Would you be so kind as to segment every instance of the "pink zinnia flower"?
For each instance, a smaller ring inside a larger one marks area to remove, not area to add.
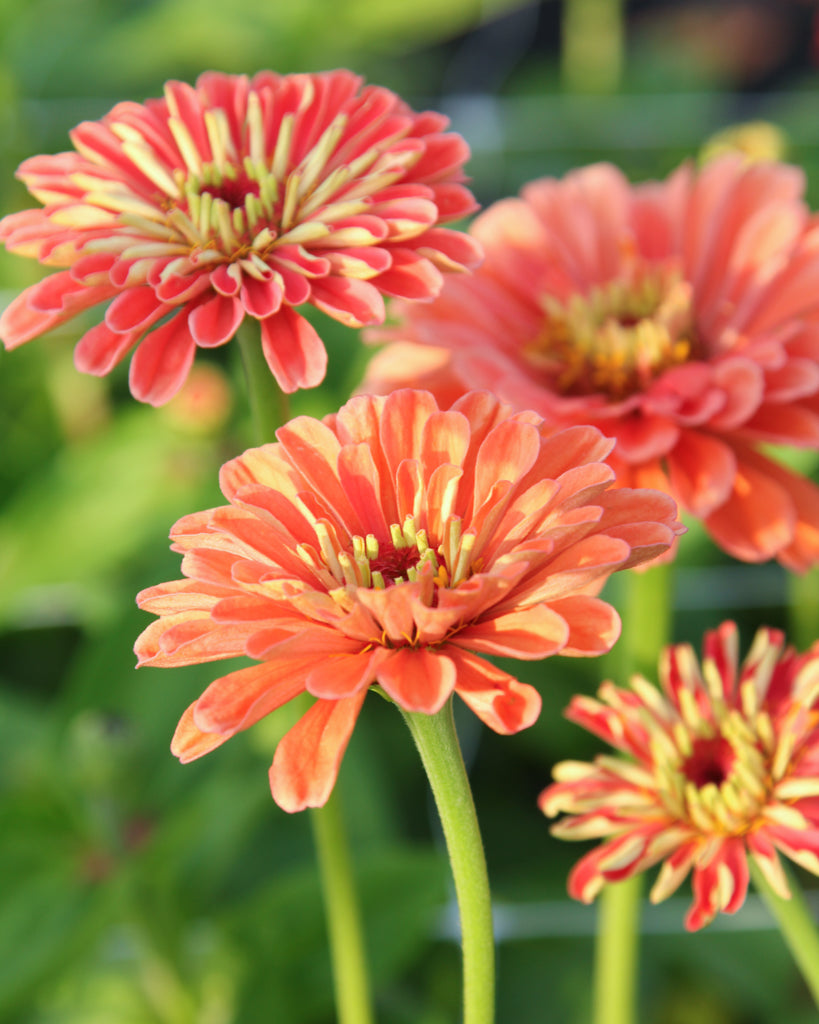
[[[220,485],[230,505],[183,517],[171,533],[186,578],[152,587],[138,595],[139,606],[160,616],[136,641],[140,664],[175,666],[245,655],[258,662],[216,680],[184,713],[171,748],[185,762],[201,756],[305,690],[318,699],[278,745],[269,778],[275,800],[290,812],[326,802],[368,687],[377,683],[403,709],[435,714],[455,691],[492,730],[509,735],[533,723],[540,710],[538,692],[483,659],[483,654],[536,660],[552,654],[597,655],[609,649],[620,633],[617,613],[592,593],[609,574],[665,552],[680,529],[672,500],[658,492],[611,488],[614,473],[603,461],[612,444],[592,427],[577,427],[551,436],[534,413],[513,414],[487,393],[471,393],[443,412],[426,392],[400,391],[385,398],[360,396],[324,421],[299,417],[277,431],[278,442],[251,450],[223,466]]]
[[[340,70],[321,74],[235,76],[212,72],[202,75],[195,86],[168,82],[163,99],[119,104],[99,122],[82,122],[70,135],[76,151],[25,160],[17,174],[44,207],[13,214],[0,221],[0,236],[8,249],[64,269],[23,292],[0,317],[0,336],[10,349],[96,305],[109,302],[103,321],[83,335],[75,351],[76,367],[85,372],[104,375],[134,347],[129,383],[136,398],[160,405],[182,385],[198,347],[214,347],[229,341],[247,315],[260,321],[263,350],[272,372],[284,392],[317,385],[324,377],[327,357],[319,336],[295,308],[308,302],[349,326],[380,323],[384,316],[383,294],[427,300],[440,290],[443,270],[463,270],[479,261],[479,248],[469,236],[438,227],[477,208],[461,173],[469,148],[459,135],[443,133],[448,119],[434,112],[416,114],[389,90],[367,85],[350,72]]]
[[[661,488],[673,494],[684,510],[701,519],[716,542],[734,557],[753,562],[776,557],[788,568],[802,571],[819,560],[819,489],[783,465],[763,446],[819,447],[819,228],[802,202],[803,176],[797,168],[775,163],[749,164],[738,157],[724,157],[698,170],[686,164],[664,181],[631,186],[616,168],[602,164],[575,171],[562,180],[542,179],[525,186],[520,197],[497,202],[474,222],[472,234],[485,247],[486,261],[474,277],[448,281],[438,299],[425,307],[396,306],[403,324],[379,336],[396,341],[377,357],[363,389],[383,391],[410,383],[432,389],[443,401],[464,389],[490,387],[516,408],[533,408],[555,427],[587,421],[618,441],[612,461],[623,484]]]
[[[663,861],[651,898],[656,903],[668,897],[692,870],[694,901],[685,923],[692,931],[709,923],[720,910],[733,914],[745,900],[749,877],[747,858],[751,856],[773,889],[785,900],[790,896],[779,853],[819,876],[819,643],[802,656],[784,648],[782,633],[762,627],[739,669],[736,626],[728,621],[705,636],[702,670],[689,644],[667,647],[659,663],[662,692],[640,676],[633,677],[629,691],[604,682],[596,699],[576,695],[569,704],[567,717],[605,740],[625,756],[600,756],[592,763],[566,761],[554,767],[555,783],[542,792],[539,805],[547,815],[569,814],[551,829],[564,839],[606,839],[578,862],[569,877],[571,896],[590,903],[606,882],[621,880]]]

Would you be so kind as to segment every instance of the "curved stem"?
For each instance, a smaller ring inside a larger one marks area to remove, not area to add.
[[[361,920],[348,843],[337,794],[333,792],[324,807],[310,810],[310,815],[320,875],[330,948],[338,1024],[372,1024],[373,1015]],[[243,361],[251,410],[258,444],[275,441],[275,430],[286,421],[288,414],[287,396],[281,391],[264,358],[257,321],[246,318],[236,335]]]
[[[638,875],[621,882],[606,885],[599,898],[598,921],[595,950],[593,1024],[632,1024],[636,1019],[636,984],[638,964],[640,907],[644,877]],[[616,649],[619,659],[618,675],[622,683],[636,671],[652,677],[656,674],[660,649],[669,641],[673,606],[671,564],[654,567],[644,572],[629,572],[622,581],[625,586],[625,599],[623,613],[623,633]]]
[[[785,900],[775,893],[752,858],[748,858],[751,876],[755,886],[777,922],[785,942],[807,985],[819,1009],[819,935],[816,922],[807,906],[799,884],[792,872],[786,870],[791,899]]]
[[[289,405],[287,397],[280,389],[267,364],[262,350],[260,332],[257,321],[246,317],[236,334],[236,339],[241,352],[257,443],[265,443],[275,441],[275,430],[287,420]]]
[[[494,1017],[494,944],[491,901],[485,856],[473,799],[454,723],[452,699],[435,715],[402,711],[420,754],[434,797],[443,829],[451,865],[460,915],[463,960],[464,1024],[492,1024]]]
[[[339,1024],[370,1024],[373,1020],[367,965],[359,910],[347,840],[338,797],[335,793],[324,807],[311,811],[311,821],[321,877],[333,963],[333,974],[337,1015]]]

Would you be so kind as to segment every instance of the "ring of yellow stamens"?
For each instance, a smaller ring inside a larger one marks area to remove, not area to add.
[[[86,193],[86,202],[116,215],[121,226],[138,230],[141,237],[135,241],[127,231],[92,240],[87,251],[119,252],[125,258],[171,256],[189,259],[196,263],[240,262],[243,273],[260,278],[271,273],[264,261],[272,249],[285,245],[304,246],[331,235],[337,248],[373,245],[378,239],[366,228],[353,225],[337,228],[337,222],[368,211],[368,197],[400,180],[422,154],[410,148],[389,151],[395,137],[382,139],[351,160],[332,168],[332,162],[349,123],[349,115],[339,112],[296,166],[292,166],[292,149],[297,117],[293,112],[283,115],[271,155],[258,94],[250,92],[243,130],[247,155],[238,154],[226,113],[220,109],[207,109],[203,116],[212,158],[206,161],[176,106],[173,94],[168,94],[169,126],[183,163],[170,169],[135,125],[111,121],[110,130],[121,140],[123,153],[156,187],[160,196],[153,204],[133,194],[100,189]],[[360,260],[355,275],[365,278],[379,273],[377,269]]]
[[[771,761],[774,755],[772,722],[767,712],[758,710],[749,722],[738,709],[728,709],[723,702],[713,702],[714,720],[704,719],[696,709],[688,691],[682,690],[680,703],[684,721],[676,723],[671,736],[665,733],[653,735],[652,754],[659,793],[668,811],[677,819],[686,820],[702,833],[710,835],[743,835],[756,824],[768,803],[773,784]],[[696,777],[701,773],[706,778],[710,771],[692,768],[697,752],[696,744],[700,750],[717,749],[718,745],[730,750],[729,764],[715,761],[712,778],[699,785]]]
[[[685,363],[695,355],[696,344],[691,301],[691,286],[673,274],[657,272],[636,279],[632,276],[595,287],[585,294],[575,293],[563,302],[550,294],[542,298],[546,321],[542,330],[523,352],[530,364],[550,378],[560,393],[575,395],[603,393],[616,400],[646,388],[652,380],[669,367]]]
[[[308,544],[297,545],[297,554],[333,595],[340,590],[349,596],[359,587],[382,589],[407,582],[417,582],[420,574],[429,571],[435,587],[453,588],[470,576],[473,569],[474,533],[463,532],[460,517],[449,516],[444,525],[442,542],[435,548],[431,547],[426,531],[418,526],[413,515],[406,515],[403,524],[391,524],[389,541],[380,542],[373,534],[352,537],[349,545],[343,544],[331,524],[322,520],[314,524],[318,548]]]

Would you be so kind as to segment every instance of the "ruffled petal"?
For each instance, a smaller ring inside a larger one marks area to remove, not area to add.
[[[140,400],[156,406],[161,405],[170,400],[182,386],[193,362],[196,346],[187,324],[187,313],[183,310],[167,322],[147,335],[139,344],[131,360],[129,379],[132,394]]]
[[[292,813],[306,808],[323,806],[329,797],[336,780],[341,762],[365,696],[365,691],[348,698],[336,701],[319,700],[313,706],[285,736],[278,744],[269,774],[272,797],[282,809]]]
[[[277,382],[284,392],[289,394],[301,388],[315,387],[323,381],[326,372],[327,358],[326,350],[318,334],[306,319],[286,305],[276,315],[261,321],[261,332],[262,346],[266,361]]]
[[[448,656],[423,649],[403,648],[395,651],[378,666],[377,679],[388,695],[405,710],[433,714],[440,710],[454,689],[456,682],[456,665]]]

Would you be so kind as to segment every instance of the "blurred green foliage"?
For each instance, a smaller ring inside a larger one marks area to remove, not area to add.
[[[328,957],[308,822],[282,813],[270,800],[266,771],[281,725],[274,716],[201,762],[182,768],[166,749],[178,716],[215,674],[209,666],[135,672],[131,646],[148,619],[133,606],[140,588],[178,576],[178,557],[167,551],[166,532],[178,516],[219,502],[217,467],[253,440],[232,347],[208,355],[232,388],[235,404],[224,429],[203,434],[163,411],[139,406],[127,395],[126,366],[101,381],[79,377],[70,365],[75,326],[0,357],[0,818],[0,1020],[10,1024],[321,1024],[332,1020]],[[518,42],[495,77],[496,91],[467,95],[453,69],[467,50],[457,37],[472,30],[478,62],[492,51],[496,16],[533,13],[516,0],[349,0],[272,3],[267,0],[127,0],[0,0],[0,201],[7,210],[26,205],[13,168],[28,154],[65,149],[72,124],[101,114],[119,99],[157,95],[168,77],[194,78],[203,69],[292,71],[346,65],[404,94],[414,105],[444,104],[476,150],[471,169],[478,198],[488,203],[534,177],[598,159],[614,159],[633,177],[664,174],[743,108],[739,101],[662,40],[632,42],[622,94],[594,98],[560,95],[556,60]],[[571,692],[592,689],[613,663],[554,659],[541,665],[515,663],[513,671],[542,687],[545,711],[535,727],[513,739],[495,737],[466,715],[461,724],[497,899],[533,908],[534,932],[504,934],[500,951],[499,1022],[581,1024],[588,1019],[591,911],[575,935],[561,935],[565,876],[578,851],[552,840],[534,802],[556,759],[592,755],[597,744],[560,718]],[[416,755],[393,708],[369,701],[348,752],[339,785],[350,824],[381,1024],[452,1024],[459,1014],[458,953],[442,922],[450,887],[441,843]],[[645,1019],[666,1024],[805,1024],[816,1016],[777,936],[772,930],[684,935],[680,926],[645,943],[642,997]],[[698,640],[704,628],[738,616],[746,642],[757,622],[785,623],[786,578],[776,567],[735,568],[694,528],[681,549],[676,638]],[[330,353],[330,375],[322,388],[295,396],[293,411],[321,415],[341,405],[359,379],[368,355],[354,332],[316,316]],[[754,114],[776,120],[791,138],[792,154],[817,181],[815,82],[761,100]],[[6,299],[38,276],[37,266],[2,253],[0,285]]]

